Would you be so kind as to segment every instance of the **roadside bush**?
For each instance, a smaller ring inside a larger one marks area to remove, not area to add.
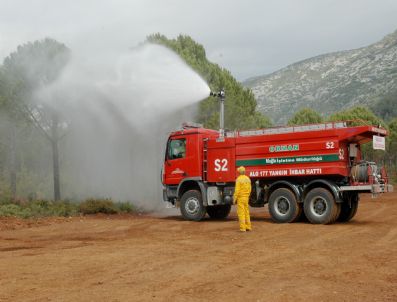
[[[19,205],[15,204],[4,204],[0,205],[0,217],[14,217],[27,218],[32,217],[32,214],[31,209],[27,208],[24,208]]]
[[[116,205],[117,208],[119,213],[131,213],[135,211],[135,209],[133,205],[131,203],[127,202],[120,202],[116,203]]]
[[[79,208],[77,204],[75,203],[67,202],[63,202],[61,203],[55,203],[53,207],[53,210],[54,216],[62,216],[64,217],[75,216],[79,214]]]
[[[83,214],[94,214],[99,213],[110,214],[114,214],[118,213],[116,205],[109,199],[87,199],[87,200],[81,203],[79,207],[79,211]]]
[[[65,201],[57,202],[42,200],[36,200],[26,204],[31,210],[32,216],[36,217],[57,216],[63,217],[74,216],[79,213],[79,208],[77,203],[73,203]]]
[[[62,201],[56,202],[44,200],[22,201],[18,201],[0,200],[0,217],[10,217],[31,218],[48,217],[52,216],[57,217],[64,217],[75,216],[81,214],[95,214],[100,213],[107,214],[132,213],[136,210],[133,205],[127,202],[119,202],[115,203],[110,199],[88,199],[81,203],[66,201]]]
[[[1,204],[0,207],[0,216],[6,217],[15,216],[22,217],[22,215],[21,215],[23,211],[22,211],[21,207],[15,204]]]
[[[83,214],[93,214],[100,213],[109,214],[128,213],[132,213],[136,210],[131,203],[127,202],[118,202],[114,203],[111,199],[88,199],[81,203],[79,207],[79,212]]]
[[[7,217],[34,218],[54,216],[61,217],[76,216],[79,212],[77,204],[68,202],[55,202],[43,200],[35,200],[35,201],[23,203],[9,202],[3,201],[0,205],[0,217]]]

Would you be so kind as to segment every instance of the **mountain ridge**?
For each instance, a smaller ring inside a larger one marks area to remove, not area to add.
[[[397,30],[378,41],[365,47],[328,53],[309,58],[296,62],[270,74],[250,78],[243,82],[244,86],[251,88],[258,103],[258,109],[266,115],[271,116],[276,124],[283,124],[291,117],[292,113],[304,107],[309,107],[318,111],[321,115],[326,116],[333,113],[359,104],[371,106],[380,98],[392,90],[397,89]]]

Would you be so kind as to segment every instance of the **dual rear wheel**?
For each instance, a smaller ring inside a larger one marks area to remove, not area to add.
[[[349,195],[344,199],[344,201],[341,205],[341,211],[337,221],[342,222],[347,222],[349,221],[356,215],[358,207],[359,197],[357,193]]]
[[[330,224],[336,222],[334,221],[346,222],[352,219],[357,212],[358,204],[358,194],[353,194],[341,203],[336,203],[334,196],[330,191],[324,188],[318,187],[309,191],[304,200],[302,209],[302,203],[298,203],[296,196],[292,191],[286,188],[280,188],[271,193],[269,200],[269,211],[273,220],[280,223],[285,223],[298,221],[303,215],[302,210],[303,210],[305,216],[312,224]]]
[[[336,203],[333,194],[326,189],[322,188],[313,188],[306,196],[304,202],[304,212],[307,218],[311,223],[316,224],[329,224],[335,222],[339,215],[341,209],[339,203]]]
[[[284,223],[293,222],[297,221],[300,217],[302,213],[302,204],[298,203],[296,196],[292,191],[286,188],[279,188],[274,191],[270,196],[269,201],[269,211],[272,218],[275,222]]]

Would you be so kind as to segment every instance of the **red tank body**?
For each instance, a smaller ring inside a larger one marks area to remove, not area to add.
[[[226,182],[233,181],[236,177],[234,167],[245,166],[251,178],[262,178],[323,175],[350,176],[350,166],[348,150],[350,144],[361,144],[371,141],[373,135],[387,135],[386,130],[370,126],[348,127],[342,127],[345,123],[329,123],[327,124],[277,128],[254,131],[244,131],[236,132],[225,138],[225,142],[217,142],[216,138],[210,139],[208,143],[208,181]],[[226,158],[230,164],[232,174],[216,170],[215,163],[215,158]]]

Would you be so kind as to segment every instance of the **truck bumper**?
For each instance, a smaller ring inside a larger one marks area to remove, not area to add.
[[[164,202],[168,202],[169,200],[167,194],[167,192],[165,188],[163,188],[163,200]]]
[[[347,186],[342,186],[338,189],[341,191],[358,191],[364,193],[372,193],[376,194],[380,193],[393,192],[394,190],[393,186],[389,184],[385,185],[379,184],[374,184],[372,185],[367,185]]]
[[[175,201],[177,198],[177,186],[165,186],[163,189],[163,201],[166,202],[175,202]]]

